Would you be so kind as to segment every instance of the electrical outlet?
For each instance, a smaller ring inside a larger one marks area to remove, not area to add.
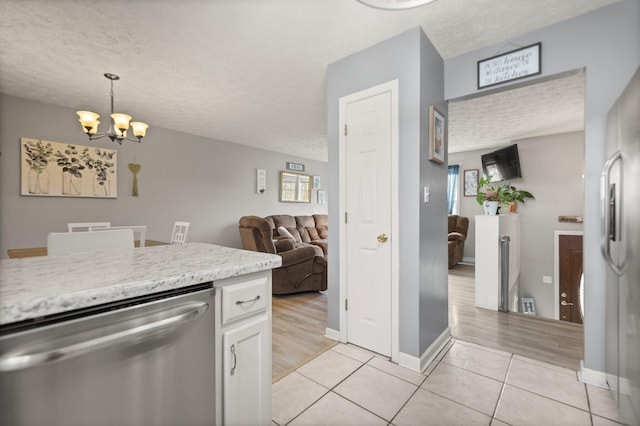
[[[550,284],[553,282],[551,276],[543,276],[543,283]]]

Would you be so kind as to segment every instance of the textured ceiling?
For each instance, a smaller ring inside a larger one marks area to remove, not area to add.
[[[457,152],[504,146],[517,139],[584,130],[584,72],[579,72],[568,76],[548,81],[459,102],[451,102],[448,109],[449,119],[449,128],[448,135],[450,143],[449,152]]]
[[[370,8],[354,0],[145,0],[119,1],[40,0],[1,0],[0,5],[0,91],[7,94],[107,114],[109,83],[101,74],[107,71],[121,76],[116,85],[116,110],[129,113],[136,119],[152,124],[147,137],[153,138],[153,125],[309,158],[327,159],[325,70],[328,64],[416,26],[421,26],[443,58],[449,58],[568,18],[611,3],[616,0],[437,0],[425,6],[405,11],[387,11]]]

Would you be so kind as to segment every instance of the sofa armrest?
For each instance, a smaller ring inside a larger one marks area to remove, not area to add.
[[[466,236],[460,233],[456,232],[452,232],[448,234],[448,241],[455,241],[455,240],[464,242],[466,240]]]
[[[300,247],[293,250],[283,252],[278,254],[282,257],[282,267],[286,267],[295,264],[307,261],[315,256],[316,252],[313,247]]]

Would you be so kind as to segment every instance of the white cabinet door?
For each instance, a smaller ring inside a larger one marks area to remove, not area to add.
[[[225,331],[223,337],[223,416],[225,425],[269,425],[271,421],[271,351],[269,335],[270,329],[269,316],[261,315],[241,326]]]

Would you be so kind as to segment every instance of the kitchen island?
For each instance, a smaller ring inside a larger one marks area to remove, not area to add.
[[[105,363],[101,358],[111,353],[119,355],[114,365],[128,357],[137,363],[125,377],[144,371],[145,380],[153,382],[156,376],[167,376],[176,365],[193,370],[185,387],[209,377],[209,382],[196,398],[210,404],[211,424],[270,423],[271,361],[271,269],[281,265],[279,256],[200,243],[180,245],[164,246],[0,261],[0,364],[0,423],[19,420],[15,398],[22,392],[26,398],[32,398],[32,389],[22,389],[22,374],[48,377],[59,376],[46,369],[56,368],[73,375],[76,357],[86,364],[94,357],[100,360],[98,371]],[[161,395],[154,399],[148,394],[159,394],[156,388],[165,386],[154,383],[154,392],[139,391],[134,397],[146,400],[146,404],[159,410],[170,403],[171,413],[180,413],[182,377],[177,377],[165,385],[179,392],[170,398]],[[129,336],[132,332],[123,326],[121,318],[132,317],[140,329],[141,306],[148,310],[153,321],[143,327],[154,327],[150,352],[140,354],[139,336]],[[45,401],[48,425],[69,422],[63,401]],[[83,404],[97,411],[105,400],[120,401],[117,391],[108,395],[97,393],[92,397],[89,389],[85,389],[86,399]],[[71,335],[97,345],[96,353],[77,357],[66,353],[86,343],[82,341],[71,341]],[[105,412],[123,412],[132,423],[139,423],[141,413],[127,413],[125,407],[110,406]],[[50,398],[65,389],[60,383],[52,383],[49,392],[35,391],[38,397]],[[181,304],[165,309],[172,317],[160,317],[159,308],[175,298]],[[173,345],[182,339],[190,339],[187,348],[173,349]],[[195,356],[200,366],[186,357],[211,350],[207,357]],[[120,349],[107,345],[111,337],[125,348]],[[41,365],[33,365],[34,352],[44,360]],[[103,317],[109,319],[107,325],[89,323]],[[173,324],[174,318],[180,318],[180,322],[194,321],[195,325]],[[116,383],[114,388],[127,393],[126,385]],[[191,424],[187,414],[179,419],[181,424]],[[152,419],[153,424],[165,424],[161,417]],[[89,424],[102,424],[96,415]],[[83,369],[82,382],[90,381]],[[46,391],[47,381],[40,384]],[[121,365],[115,372],[126,370]],[[111,417],[104,424],[115,421]],[[10,389],[11,383],[19,387]]]

